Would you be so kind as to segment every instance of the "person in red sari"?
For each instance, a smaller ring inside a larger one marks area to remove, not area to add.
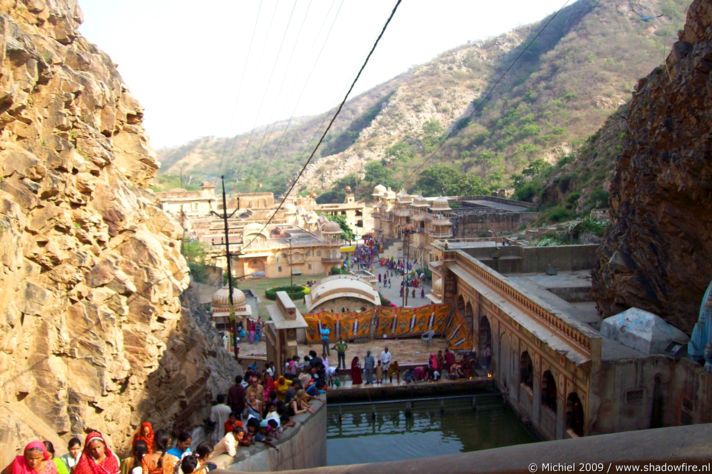
[[[142,422],[133,439],[133,444],[140,440],[145,442],[147,446],[149,454],[153,452],[154,440],[154,433],[151,422],[146,421]]]
[[[72,474],[118,474],[120,470],[120,461],[110,449],[102,434],[94,431],[89,433],[86,438],[83,452]]]
[[[52,462],[50,453],[46,449],[45,444],[41,441],[32,441],[24,447],[23,455],[15,457],[11,464],[3,471],[6,474],[57,474],[56,465]]]
[[[359,363],[359,359],[357,356],[352,359],[350,372],[351,372],[352,385],[358,385],[362,384],[362,370]]]

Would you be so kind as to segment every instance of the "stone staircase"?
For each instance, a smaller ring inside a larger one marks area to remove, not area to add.
[[[383,252],[381,256],[387,258],[393,257],[397,260],[402,258],[402,241],[395,240],[389,245],[387,245]]]

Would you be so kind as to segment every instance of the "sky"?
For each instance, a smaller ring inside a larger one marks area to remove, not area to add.
[[[200,0],[78,0],[85,20],[79,30],[85,38],[110,55],[129,90],[144,108],[144,125],[153,148],[178,146],[203,136],[232,136],[280,120],[322,113],[340,103],[394,6],[396,0]],[[458,46],[495,36],[520,26],[538,21],[562,7],[565,0],[403,0],[350,98]]]

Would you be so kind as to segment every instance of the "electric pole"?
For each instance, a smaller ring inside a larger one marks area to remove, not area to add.
[[[231,314],[234,314],[233,281],[231,267],[231,257],[229,243],[229,232],[228,219],[232,217],[237,211],[237,205],[233,212],[228,216],[226,201],[226,193],[225,189],[224,176],[221,176],[222,192],[223,212],[219,214],[211,210],[211,213],[223,220],[224,224],[224,235],[226,250],[227,269],[229,302],[231,310]],[[237,345],[237,332],[235,328],[235,322],[231,321],[230,329],[233,334],[234,348],[235,358],[238,359],[239,349]]]

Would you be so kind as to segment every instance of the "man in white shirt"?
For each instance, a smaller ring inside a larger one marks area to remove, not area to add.
[[[392,359],[392,353],[389,352],[388,347],[385,347],[383,351],[381,353],[379,357],[379,361],[380,360],[383,367],[384,374],[385,373],[387,373],[390,364]]]
[[[242,427],[238,426],[234,426],[233,431],[225,435],[214,447],[211,456],[214,457],[226,453],[233,457],[236,455],[240,440],[244,437],[244,431]]]
[[[224,428],[224,424],[229,417],[232,411],[230,407],[225,402],[225,395],[221,394],[217,396],[217,403],[210,409],[210,420],[216,424],[212,433],[211,439],[215,442],[217,442],[225,436]]]

